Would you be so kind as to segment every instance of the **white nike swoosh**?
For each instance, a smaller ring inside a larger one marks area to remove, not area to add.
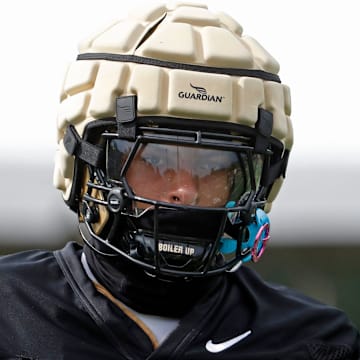
[[[225,350],[229,348],[239,342],[243,340],[250,335],[252,331],[248,330],[238,336],[224,342],[219,343],[215,344],[212,340],[209,340],[206,344],[206,350],[212,353],[217,353]]]

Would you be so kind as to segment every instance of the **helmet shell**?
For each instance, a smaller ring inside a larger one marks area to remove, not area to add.
[[[61,190],[65,201],[69,199],[73,183],[75,157],[68,154],[63,143],[64,133],[69,124],[73,124],[81,137],[88,123],[97,119],[115,116],[115,104],[117,96],[130,95],[137,95],[137,110],[139,117],[148,115],[212,120],[242,124],[253,128],[258,118],[258,109],[263,108],[272,112],[274,121],[272,136],[281,141],[285,149],[290,151],[293,141],[293,132],[290,118],[291,106],[289,87],[279,82],[251,76],[237,76],[226,73],[225,69],[240,69],[257,70],[278,75],[280,65],[256,40],[243,34],[242,27],[228,14],[211,12],[206,5],[184,2],[171,7],[164,5],[152,6],[131,11],[127,17],[110,25],[96,34],[82,41],[79,47],[79,54],[113,54],[128,55],[155,60],[148,64],[129,61],[112,61],[109,57],[105,60],[92,59],[75,61],[69,65],[62,88],[57,124],[57,134],[58,144],[54,175],[54,186]],[[269,211],[283,181],[282,175],[275,181],[268,196],[265,210]],[[163,62],[178,64],[175,68],[163,66]],[[191,69],[187,67],[182,68],[181,64],[194,65]],[[160,59],[160,66],[155,62]]]

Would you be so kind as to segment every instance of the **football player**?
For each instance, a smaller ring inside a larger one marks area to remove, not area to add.
[[[270,238],[270,222],[268,214],[283,182],[293,141],[289,87],[280,82],[278,62],[253,38],[243,35],[242,27],[229,15],[209,11],[205,5],[185,2],[173,6],[161,5],[139,9],[80,43],[77,59],[69,67],[63,84],[58,120],[58,143],[54,181],[69,208],[78,214],[79,227],[84,243],[69,242],[62,250],[53,252],[36,250],[4,257],[0,262],[1,320],[0,354],[6,358],[39,359],[240,359],[248,360],[301,359],[323,360],[359,359],[359,334],[343,312],[284,287],[267,283],[243,263],[259,261]]]

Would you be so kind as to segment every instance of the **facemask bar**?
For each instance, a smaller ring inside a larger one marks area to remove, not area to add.
[[[161,260],[159,249],[159,245],[165,242],[160,241],[158,231],[159,227],[156,213],[163,208],[159,205],[155,205],[154,226],[152,236],[154,243],[153,261],[150,263],[131,255],[127,252],[121,249],[114,243],[108,239],[96,234],[90,222],[85,220],[79,224],[80,232],[85,242],[95,251],[104,256],[116,256],[121,255],[131,262],[140,266],[150,273],[155,274],[174,277],[201,277],[207,275],[214,275],[226,271],[233,271],[239,267],[242,262],[242,249],[239,245],[236,249],[236,256],[229,262],[212,269],[212,261],[218,251],[220,246],[221,236],[224,231],[227,219],[228,212],[239,211],[246,211],[244,209],[256,207],[256,205],[250,205],[223,210],[221,224],[215,241],[212,242],[210,252],[202,260],[200,269],[189,271],[183,270],[179,268],[177,270],[173,265],[170,269]],[[90,201],[101,206],[105,206],[109,203],[84,195],[84,202]],[[253,196],[249,196],[248,204],[252,203]],[[215,210],[210,208],[201,210],[202,212]],[[111,249],[113,252],[104,251],[101,249]],[[172,205],[178,209],[179,205]],[[99,246],[94,244],[100,244],[105,246]],[[122,213],[117,216],[126,215]],[[97,189],[101,188],[97,185]],[[190,210],[187,207],[186,211]]]

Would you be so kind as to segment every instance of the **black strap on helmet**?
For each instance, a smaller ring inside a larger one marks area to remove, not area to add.
[[[286,171],[289,155],[289,151],[285,149],[283,156],[280,158],[267,169],[266,175],[262,181],[262,185],[267,186],[272,185],[277,178],[282,177],[280,176],[285,177],[286,173]]]
[[[97,167],[101,167],[104,162],[105,157],[105,153],[104,149],[96,145],[90,143],[82,139],[81,138],[78,133],[74,126],[70,124],[67,128],[64,137],[64,146],[66,150],[69,154],[74,156],[80,159],[93,166]]]
[[[128,96],[121,96],[116,99],[116,118],[118,133],[119,137],[123,139],[134,140],[136,139],[136,127],[137,105],[137,96],[133,95]]]
[[[269,111],[259,107],[258,112],[258,119],[255,125],[255,128],[257,131],[254,148],[254,151],[258,153],[265,153],[269,148],[270,142],[270,138],[272,133],[273,127],[273,114]]]
[[[253,77],[268,81],[273,81],[279,83],[281,83],[279,76],[275,74],[261,70],[255,69],[229,68],[223,67],[214,67],[208,66],[174,62],[151,58],[125,54],[101,53],[82,53],[77,56],[77,61],[86,60],[103,60],[123,62],[142,64],[167,68],[209,73],[220,74],[224,74],[234,76],[240,76]]]
[[[258,119],[255,125],[255,129],[257,130],[254,147],[254,151],[257,153],[265,153],[271,146],[271,136],[273,128],[273,114],[269,111],[259,107],[258,112]],[[273,158],[275,159],[269,166],[266,170],[263,176],[261,183],[266,187],[271,186],[277,178],[281,176],[285,177],[285,174],[289,155],[289,151],[285,150],[281,155],[278,148],[278,153]]]

